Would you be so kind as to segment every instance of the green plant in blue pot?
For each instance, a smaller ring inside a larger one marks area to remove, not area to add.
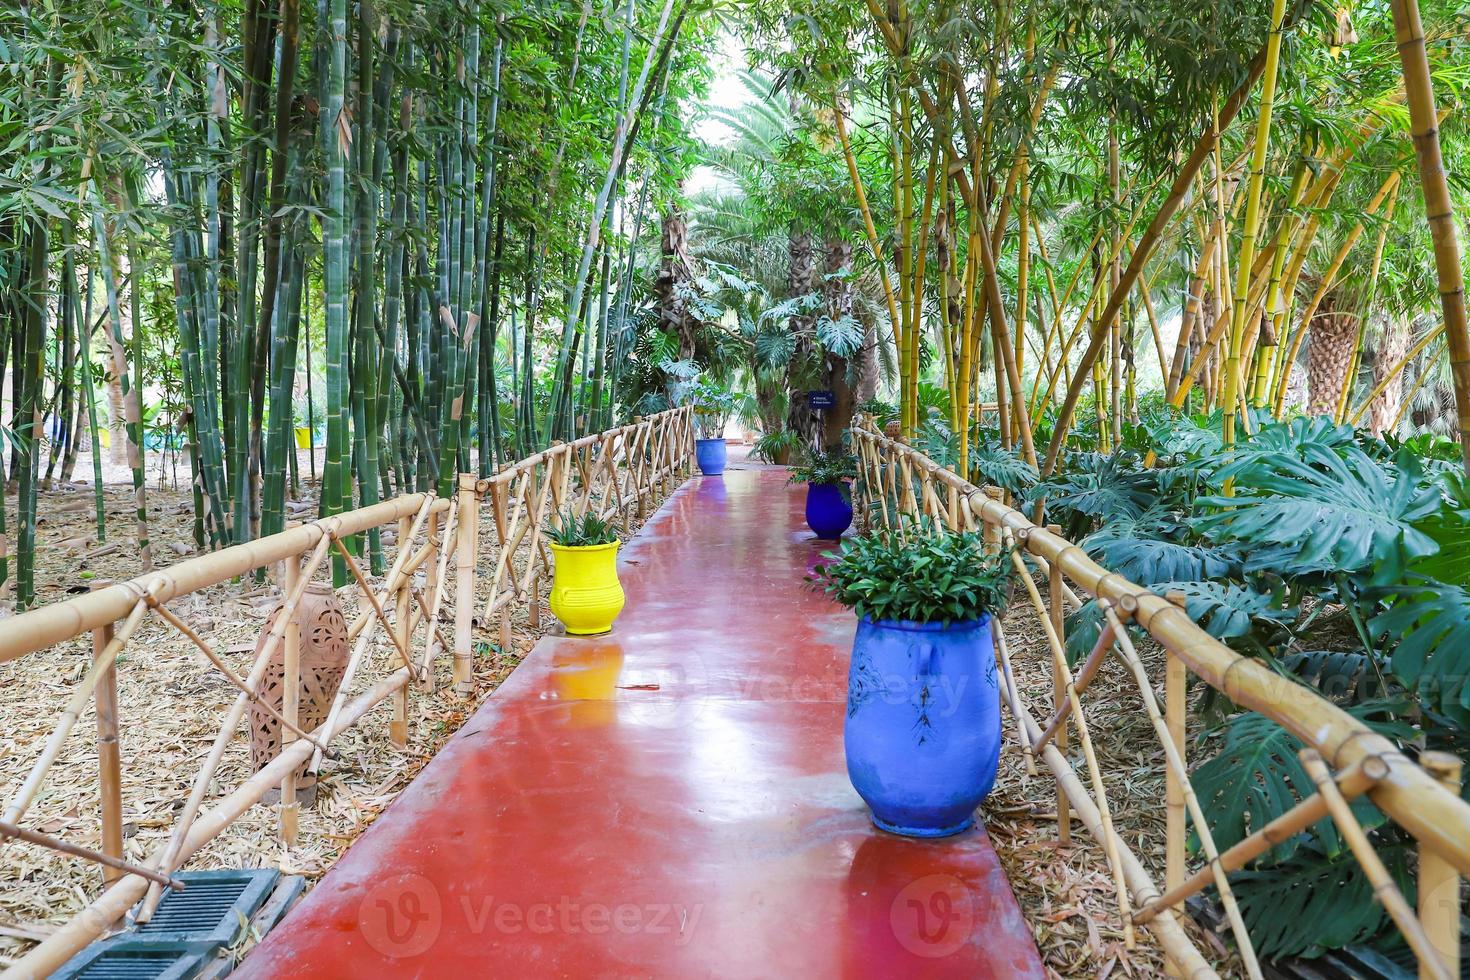
[[[840,538],[853,521],[851,482],[857,475],[855,459],[840,448],[830,452],[809,452],[804,462],[791,467],[790,483],[807,483],[808,488],[805,509],[807,523],[818,538],[835,540]]]
[[[694,415],[699,438],[696,439],[696,459],[702,473],[707,476],[721,475],[726,467],[728,451],[724,438],[724,432],[730,418],[738,407],[739,397],[728,389],[712,381],[700,380],[690,386],[690,401],[694,408]]]
[[[1000,614],[1007,596],[1011,567],[1009,553],[987,554],[979,534],[951,532],[931,525],[849,539],[831,562],[816,569],[818,586],[859,616],[851,658],[844,742],[849,779],[871,809],[873,822],[883,830],[911,837],[945,837],[972,827],[975,811],[994,785],[1001,744],[1000,700],[992,635],[992,617]]]

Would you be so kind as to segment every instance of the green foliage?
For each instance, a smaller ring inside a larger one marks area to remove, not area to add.
[[[769,463],[775,463],[804,448],[805,444],[799,434],[788,430],[778,430],[765,433],[757,440],[752,449],[752,456],[757,457]]]
[[[877,621],[942,622],[968,622],[1003,611],[1013,569],[1009,552],[987,556],[978,532],[955,533],[932,526],[917,526],[906,531],[886,530],[844,541],[839,553],[825,553],[831,561],[817,568],[813,578],[826,593],[861,616]]]
[[[549,540],[562,547],[584,547],[610,544],[618,541],[619,537],[611,523],[590,509],[579,516],[574,508],[569,507],[547,524],[544,531]]]
[[[849,482],[857,477],[856,459],[849,453],[841,449],[829,452],[808,449],[801,461],[791,466],[788,483],[826,484],[835,485],[845,488]]]
[[[1277,450],[1262,451],[1225,466],[1218,475],[1234,482],[1235,496],[1203,496],[1197,504],[1205,513],[1194,521],[1195,530],[1217,539],[1240,542],[1253,547],[1269,546],[1266,554],[1274,557],[1279,547],[1297,566],[1356,572],[1372,567],[1381,578],[1400,578],[1407,560],[1436,553],[1439,546],[1414,523],[1434,515],[1443,503],[1437,487],[1426,486],[1416,460],[1406,455],[1388,470],[1351,444],[1335,451],[1315,442],[1299,445],[1300,456]]]

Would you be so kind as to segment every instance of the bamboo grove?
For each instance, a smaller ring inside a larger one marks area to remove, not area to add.
[[[891,349],[897,418],[907,439],[921,431],[938,401],[958,459],[968,459],[976,404],[994,399],[1000,406],[999,438],[1029,464],[1049,473],[1076,425],[1090,428],[1100,450],[1117,447],[1148,403],[1210,414],[1226,443],[1270,419],[1306,412],[1399,434],[1401,424],[1463,439],[1467,343],[1451,174],[1462,151],[1465,22],[1453,9],[1286,3],[1108,7],[1071,3],[911,4],[867,0],[866,5],[821,4],[792,15],[773,10],[759,32],[762,62],[810,107],[804,137],[823,153],[807,166],[809,183],[842,171],[843,235],[865,244],[866,288]]]
[[[682,102],[705,83],[709,12],[673,1],[551,5],[522,3],[256,0],[152,4],[115,0],[99,4],[25,2],[0,12],[0,339],[0,369],[10,366],[13,412],[3,423],[15,491],[13,547],[0,548],[0,582],[12,574],[19,604],[32,601],[37,487],[72,475],[78,443],[97,445],[97,389],[110,387],[135,489],[137,545],[150,565],[147,469],[162,455],[187,461],[194,495],[196,546],[218,548],[282,529],[290,490],[303,478],[320,478],[319,512],[328,515],[420,487],[448,491],[456,471],[488,473],[555,440],[568,440],[629,413],[613,401],[644,290],[634,285],[657,254],[641,253],[633,233],[676,186],[674,167],[690,150]],[[326,453],[320,474],[297,472],[296,429]],[[98,540],[106,536],[97,464]],[[356,546],[382,562],[373,535]]]

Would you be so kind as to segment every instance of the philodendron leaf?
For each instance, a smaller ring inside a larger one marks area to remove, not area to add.
[[[1434,554],[1440,546],[1414,524],[1436,512],[1443,505],[1439,488],[1422,478],[1422,470],[1406,457],[1389,471],[1353,445],[1336,452],[1311,442],[1301,448],[1301,458],[1281,451],[1256,454],[1221,469],[1220,478],[1234,480],[1235,495],[1203,497],[1196,502],[1201,515],[1192,521],[1196,530],[1209,537],[1252,545],[1294,545],[1297,559],[1310,565],[1328,561],[1345,573],[1371,568],[1392,578],[1413,558]]]
[[[1175,591],[1184,594],[1186,613],[1217,640],[1247,635],[1257,621],[1264,621],[1283,627],[1296,619],[1297,609],[1283,606],[1279,594],[1268,592],[1260,592],[1247,587],[1215,581],[1190,581],[1186,582],[1160,582],[1152,585],[1152,591],[1164,597]]]
[[[1384,925],[1386,914],[1374,898],[1372,885],[1360,865],[1349,853],[1331,857],[1306,847],[1293,859],[1279,865],[1232,874],[1232,887],[1239,902],[1241,913],[1258,955],[1271,958],[1302,955],[1309,957],[1374,937]],[[1394,848],[1388,856],[1401,871],[1403,865],[1402,848]]]

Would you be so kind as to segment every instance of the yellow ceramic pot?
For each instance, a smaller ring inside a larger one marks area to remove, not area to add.
[[[624,606],[625,596],[617,575],[616,558],[620,542],[600,545],[569,547],[551,543],[554,560],[553,583],[550,598],[550,609],[565,626],[568,633],[575,635],[592,635],[609,632],[616,617]]]

